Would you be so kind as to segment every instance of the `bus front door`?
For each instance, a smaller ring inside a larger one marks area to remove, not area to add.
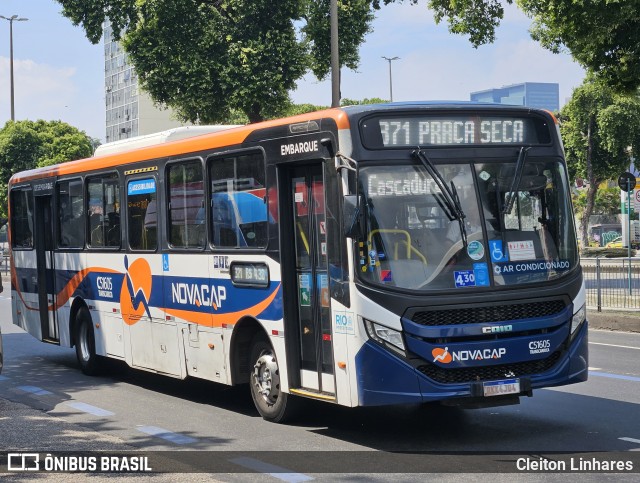
[[[53,247],[54,240],[53,223],[52,196],[48,195],[35,196],[35,234],[34,243],[36,252],[37,268],[37,288],[42,340],[51,343],[59,343],[59,334],[56,308],[55,274]]]
[[[290,274],[295,274],[295,280],[290,275],[287,283],[287,275],[283,273],[285,284],[286,302],[290,308],[289,313],[296,322],[289,326],[297,336],[295,341],[296,347],[289,346],[292,353],[298,354],[292,368],[299,369],[299,380],[294,375],[292,382],[297,382],[302,389],[329,395],[335,395],[333,352],[327,247],[325,196],[322,168],[321,163],[311,166],[294,168],[289,173],[287,200],[291,209],[284,221],[288,226],[283,228],[283,236],[287,238],[282,245],[283,269]],[[287,285],[296,289],[288,290]],[[295,258],[289,256],[293,251]]]

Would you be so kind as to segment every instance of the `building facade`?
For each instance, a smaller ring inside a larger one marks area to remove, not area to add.
[[[470,93],[470,100],[477,102],[484,102],[524,106],[544,109],[555,112],[559,110],[559,84],[555,83],[546,83],[526,82],[519,84],[515,84],[503,87],[474,92]]]
[[[105,65],[105,93],[106,125],[105,142],[111,142],[165,130],[186,125],[174,119],[170,109],[162,110],[156,108],[148,94],[139,89],[137,75],[133,66],[128,62],[126,54],[119,43],[113,39],[113,32],[110,24],[104,23],[103,34]]]

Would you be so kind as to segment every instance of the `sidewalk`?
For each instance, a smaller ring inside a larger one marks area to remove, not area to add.
[[[587,318],[590,329],[610,330],[632,332],[640,332],[640,312],[636,312],[606,311],[598,312],[594,309],[587,309]]]

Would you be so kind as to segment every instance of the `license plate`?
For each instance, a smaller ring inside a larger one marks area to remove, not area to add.
[[[483,385],[484,396],[487,397],[492,396],[496,396],[508,394],[516,394],[520,393],[520,384],[519,379],[511,379],[507,380],[495,381],[488,382],[484,382]]]

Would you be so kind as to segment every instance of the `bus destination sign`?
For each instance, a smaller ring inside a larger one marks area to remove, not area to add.
[[[372,119],[363,122],[364,142],[370,147],[387,148],[429,146],[482,145],[514,145],[548,143],[549,141],[539,139],[537,126],[532,118],[488,116],[475,115],[471,116],[459,115],[451,116],[414,116]]]

